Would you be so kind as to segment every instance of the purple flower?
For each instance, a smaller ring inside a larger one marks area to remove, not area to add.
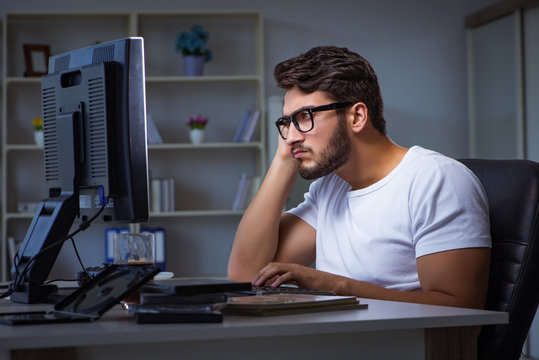
[[[190,128],[191,129],[204,129],[208,121],[208,118],[200,115],[195,115],[188,118],[187,124]]]

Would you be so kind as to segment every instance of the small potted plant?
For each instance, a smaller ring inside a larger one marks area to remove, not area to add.
[[[198,76],[203,74],[204,63],[210,61],[212,57],[212,52],[207,48],[206,44],[208,37],[208,32],[198,25],[194,25],[189,32],[182,31],[177,35],[175,47],[176,52],[181,52],[183,56],[185,74],[188,76]]]
[[[41,117],[37,117],[32,119],[32,124],[34,128],[34,140],[36,144],[36,145],[43,146],[44,142],[43,133],[43,120]]]
[[[208,118],[200,115],[193,115],[188,118],[187,125],[191,131],[189,132],[190,136],[191,142],[195,144],[199,144],[203,142],[205,131],[206,124],[208,123]]]

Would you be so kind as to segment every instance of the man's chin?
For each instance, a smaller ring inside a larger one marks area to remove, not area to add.
[[[299,173],[299,174],[303,179],[308,180],[313,180],[321,177],[328,174],[324,174],[320,173],[319,169],[315,167],[311,167],[301,166],[300,164]]]

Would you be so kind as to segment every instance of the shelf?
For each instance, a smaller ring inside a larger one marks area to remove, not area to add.
[[[12,144],[10,145],[8,144],[4,146],[5,151],[43,151],[43,146],[31,144]]]
[[[161,218],[184,217],[198,217],[221,216],[240,216],[244,214],[244,210],[235,211],[237,210],[184,210],[186,211],[163,212],[150,212],[150,218]]]
[[[166,150],[187,150],[210,149],[223,149],[246,148],[252,148],[262,150],[264,145],[260,142],[241,142],[237,143],[233,142],[216,142],[212,143],[193,144],[189,143],[176,143],[154,144],[149,144],[148,149],[153,151]],[[9,145],[5,145],[5,151],[43,151],[43,146],[28,144],[13,144]]]
[[[193,83],[216,82],[256,82],[260,81],[260,77],[256,75],[216,75],[192,76],[154,76],[146,75],[146,83],[175,83],[180,82]],[[41,77],[10,77],[6,78],[6,84],[41,84]]]
[[[190,143],[174,143],[156,144],[152,144],[148,145],[149,150],[187,150],[210,149],[223,149],[246,148],[254,148],[262,150],[264,145],[260,142],[241,142],[237,143],[231,142],[215,142],[213,143],[192,144]]]
[[[200,217],[223,216],[240,216],[244,214],[243,210],[235,211],[237,210],[231,210],[226,209],[222,210],[190,210],[167,212],[150,212],[150,222],[152,218],[166,218],[189,217]],[[6,220],[29,220],[34,217],[34,213],[5,213]]]
[[[255,75],[206,75],[202,76],[146,76],[146,83],[165,83],[186,82],[193,83],[216,82],[256,82],[260,81],[260,77]]]
[[[5,218],[6,220],[15,219],[31,219],[34,217],[34,213],[5,213]]]
[[[6,84],[16,83],[23,84],[28,84],[30,83],[41,84],[41,77],[7,77],[6,80]]]

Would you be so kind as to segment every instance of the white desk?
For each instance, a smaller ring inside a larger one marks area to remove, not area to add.
[[[267,317],[225,316],[224,323],[206,324],[179,324],[139,325],[118,307],[110,310],[99,320],[92,323],[21,326],[0,325],[0,360],[11,359],[12,350],[19,350],[16,355],[33,355],[42,360],[46,358],[43,350],[30,350],[44,348],[60,348],[64,353],[62,359],[72,356],[78,359],[116,359],[120,360],[147,359],[155,360],[176,359],[296,359],[344,359],[352,356],[362,359],[429,359],[440,355],[432,355],[431,338],[449,339],[452,348],[457,341],[473,342],[473,326],[504,323],[508,321],[507,313],[361,299],[362,303],[368,303],[368,309]],[[465,330],[453,332],[438,335],[436,328],[456,328]],[[0,302],[0,312],[17,305]],[[59,358],[57,354],[50,354],[51,357]],[[20,305],[21,310],[29,305]]]

